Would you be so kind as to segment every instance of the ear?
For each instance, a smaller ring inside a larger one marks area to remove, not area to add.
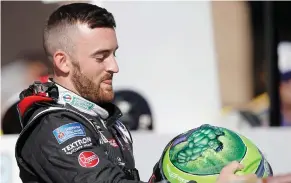
[[[70,63],[70,59],[69,55],[62,51],[58,50],[59,51],[56,51],[53,57],[54,63],[58,70],[64,72],[62,73],[68,74],[70,72],[70,68],[71,64]]]

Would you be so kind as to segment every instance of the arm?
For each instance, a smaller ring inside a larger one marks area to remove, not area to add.
[[[92,132],[85,126],[78,122],[62,117],[55,115],[49,115],[44,118],[41,123],[42,125],[36,135],[34,142],[34,150],[31,151],[33,157],[41,166],[43,170],[53,182],[62,183],[95,183],[99,182],[122,183],[143,183],[139,181],[127,180],[125,175],[119,167],[107,159],[107,156],[102,148],[98,143]],[[61,132],[66,131],[66,134]]]

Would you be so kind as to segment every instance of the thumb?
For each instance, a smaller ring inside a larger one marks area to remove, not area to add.
[[[226,166],[222,169],[221,174],[233,174],[238,170],[240,170],[244,168],[244,166],[238,162],[236,161],[234,161],[232,162]]]

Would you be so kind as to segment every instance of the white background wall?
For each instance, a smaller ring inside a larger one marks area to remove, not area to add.
[[[159,133],[182,131],[204,123],[210,123],[214,122],[213,117],[218,114],[220,107],[220,102],[213,39],[211,15],[211,2],[204,1],[180,2],[148,2],[144,1],[132,2],[117,2],[105,1],[100,4],[114,14],[117,24],[117,32],[120,48],[117,53],[117,58],[120,68],[120,72],[115,78],[114,85],[116,90],[127,88],[132,88],[144,96],[148,101],[154,113],[154,129]]]

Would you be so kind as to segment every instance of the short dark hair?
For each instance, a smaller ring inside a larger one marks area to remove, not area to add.
[[[68,34],[69,29],[79,24],[87,24],[91,29],[98,28],[116,28],[116,23],[113,15],[104,8],[92,4],[84,3],[71,3],[73,4],[64,5],[60,7],[50,15],[44,30],[44,35],[43,39],[45,52],[47,53],[49,59],[51,59],[55,50],[60,48],[64,50],[69,51],[70,47],[73,46],[70,36]]]

